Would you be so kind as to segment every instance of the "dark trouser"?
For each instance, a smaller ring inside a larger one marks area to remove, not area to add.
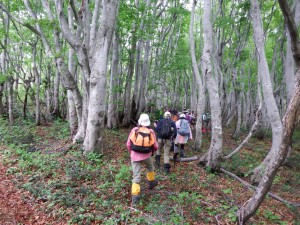
[[[180,144],[180,151],[179,152],[178,146],[179,144],[175,144],[174,152],[177,156],[179,153],[181,158],[182,156],[182,158],[185,157],[184,150],[184,148],[185,144]]]

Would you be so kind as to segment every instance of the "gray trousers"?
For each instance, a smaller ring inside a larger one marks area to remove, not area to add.
[[[156,155],[161,155],[161,151],[163,150],[164,162],[164,164],[169,164],[170,160],[170,155],[169,157],[171,145],[171,140],[167,139],[161,139],[159,138],[158,140],[159,148],[156,153]]]
[[[131,161],[132,168],[133,172],[133,176],[132,183],[140,183],[141,179],[141,172],[142,164],[146,164],[145,165],[147,169],[147,172],[154,172],[154,167],[152,158],[150,155],[150,157],[144,160],[140,161]]]

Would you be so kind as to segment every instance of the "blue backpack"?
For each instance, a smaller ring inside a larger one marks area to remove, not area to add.
[[[190,132],[189,123],[186,119],[180,119],[180,126],[177,132],[179,134],[182,136],[190,136]]]

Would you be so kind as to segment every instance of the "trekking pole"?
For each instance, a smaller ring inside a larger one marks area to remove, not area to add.
[[[138,123],[131,118],[130,118],[133,123],[138,126]]]
[[[178,154],[179,153],[175,153],[175,147],[174,138],[172,138],[173,140],[173,146],[174,144],[173,151],[173,156],[174,166],[174,170],[176,166],[176,161]]]
[[[174,171],[176,167],[176,159],[177,158],[173,157],[174,163]]]

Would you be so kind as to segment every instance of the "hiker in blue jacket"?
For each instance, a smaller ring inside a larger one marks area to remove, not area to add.
[[[171,120],[171,113],[167,110],[164,114],[164,118],[159,120],[156,125],[155,131],[157,132],[157,135],[159,147],[156,153],[155,160],[155,165],[158,170],[160,167],[161,151],[163,150],[164,157],[163,162],[164,160],[164,170],[166,174],[170,173],[171,164],[170,166],[170,158],[169,153],[171,146],[172,139],[176,138],[177,132],[176,126],[174,122],[174,121]]]

